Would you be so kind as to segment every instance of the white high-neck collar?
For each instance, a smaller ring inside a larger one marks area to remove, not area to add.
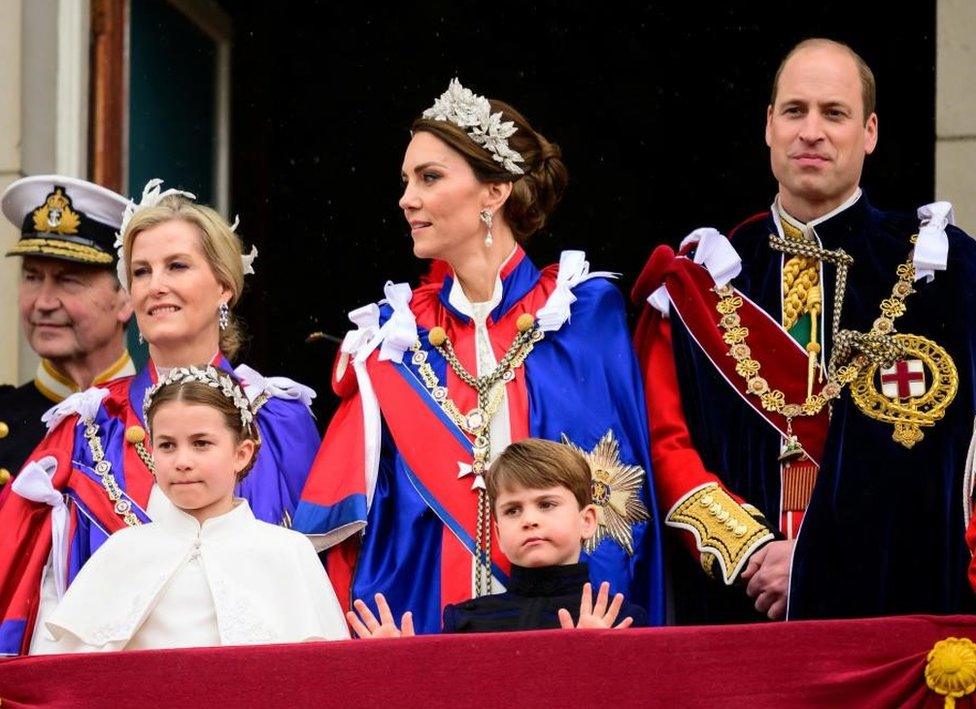
[[[826,214],[805,223],[789,214],[781,205],[778,193],[772,205],[771,210],[775,216],[805,233],[819,224],[823,223],[851,207],[859,200],[862,195],[862,191],[859,186],[851,196],[840,205]],[[777,221],[777,229],[781,228]]]
[[[490,313],[501,301],[503,292],[500,273],[519,249],[516,245],[500,266],[495,276],[495,282],[491,296],[487,301],[479,302],[472,302],[464,292],[459,279],[455,276],[448,297],[448,301],[452,307],[468,317],[474,317],[476,313]]]
[[[149,511],[153,522],[181,537],[196,537],[211,536],[226,528],[236,526],[240,521],[254,519],[248,501],[242,498],[235,498],[233,508],[227,512],[207,519],[201,524],[197,519],[174,504],[160,491],[161,495],[151,497],[151,503]]]

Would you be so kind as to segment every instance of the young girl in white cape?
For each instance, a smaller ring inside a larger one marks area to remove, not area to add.
[[[85,565],[46,624],[47,637],[42,652],[51,653],[297,642],[349,638],[348,630],[332,586],[309,540],[297,532],[256,520],[245,500],[234,498],[235,486],[249,471],[260,443],[251,405],[237,383],[224,371],[209,366],[174,369],[146,393],[145,420],[150,431],[157,483],[163,495],[154,490],[150,513],[152,523],[115,532]]]

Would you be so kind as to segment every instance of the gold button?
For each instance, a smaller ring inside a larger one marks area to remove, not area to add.
[[[4,422],[0,420],[0,439],[5,438],[9,433],[9,426]]]
[[[137,444],[142,442],[145,440],[146,434],[145,430],[141,426],[135,425],[128,428],[125,433],[126,440],[131,444]]]
[[[441,326],[436,326],[430,330],[428,334],[428,342],[435,347],[441,347],[447,339],[446,331]]]
[[[11,473],[5,468],[0,468],[0,486],[5,484],[12,478]]]

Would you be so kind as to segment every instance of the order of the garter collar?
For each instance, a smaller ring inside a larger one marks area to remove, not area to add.
[[[502,121],[502,112],[492,113],[490,104],[487,98],[476,94],[461,85],[458,79],[454,78],[450,83],[448,89],[435,101],[433,105],[422,113],[422,118],[450,122],[465,130],[471,139],[492,154],[493,159],[501,164],[509,172],[516,175],[524,175],[524,170],[517,163],[524,163],[522,155],[510,148],[507,140],[518,130],[513,121]]]

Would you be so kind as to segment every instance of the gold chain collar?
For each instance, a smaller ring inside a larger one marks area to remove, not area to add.
[[[411,362],[417,367],[422,381],[434,400],[445,414],[462,430],[474,438],[472,471],[478,491],[478,511],[476,537],[476,566],[475,585],[478,596],[491,593],[491,574],[490,503],[483,484],[483,476],[487,469],[490,452],[490,424],[502,401],[504,385],[514,379],[516,369],[521,366],[534,347],[535,343],[543,339],[543,332],[538,329],[533,315],[525,313],[517,319],[518,334],[496,367],[485,375],[475,376],[468,372],[458,359],[451,342],[443,328],[434,326],[428,334],[428,342],[437,350],[460,379],[477,392],[477,406],[465,415],[448,395],[447,387],[440,382],[428,360],[428,354],[417,340],[413,346]],[[495,386],[501,382],[503,387]]]
[[[873,362],[891,366],[904,351],[891,337],[895,320],[906,312],[905,299],[914,292],[913,283],[915,273],[912,256],[895,270],[898,277],[890,297],[880,302],[881,316],[875,320],[870,333],[862,333],[839,329],[841,311],[846,283],[847,268],[854,262],[843,250],[827,251],[810,242],[782,239],[771,235],[770,244],[776,250],[832,262],[838,266],[833,325],[834,345],[828,368],[828,379],[819,393],[808,396],[803,403],[788,402],[780,389],[771,389],[766,379],[760,376],[761,363],[753,357],[747,341],[749,329],[742,325],[738,312],[744,301],[729,284],[712,288],[720,296],[715,308],[721,316],[719,324],[723,331],[723,339],[729,347],[728,355],[736,360],[736,371],[746,382],[747,393],[757,396],[765,410],[782,415],[787,421],[787,455],[799,450],[799,444],[792,432],[792,419],[799,416],[817,416],[831,400],[839,396],[844,386],[855,380],[862,368]],[[909,239],[914,245],[918,234]]]

